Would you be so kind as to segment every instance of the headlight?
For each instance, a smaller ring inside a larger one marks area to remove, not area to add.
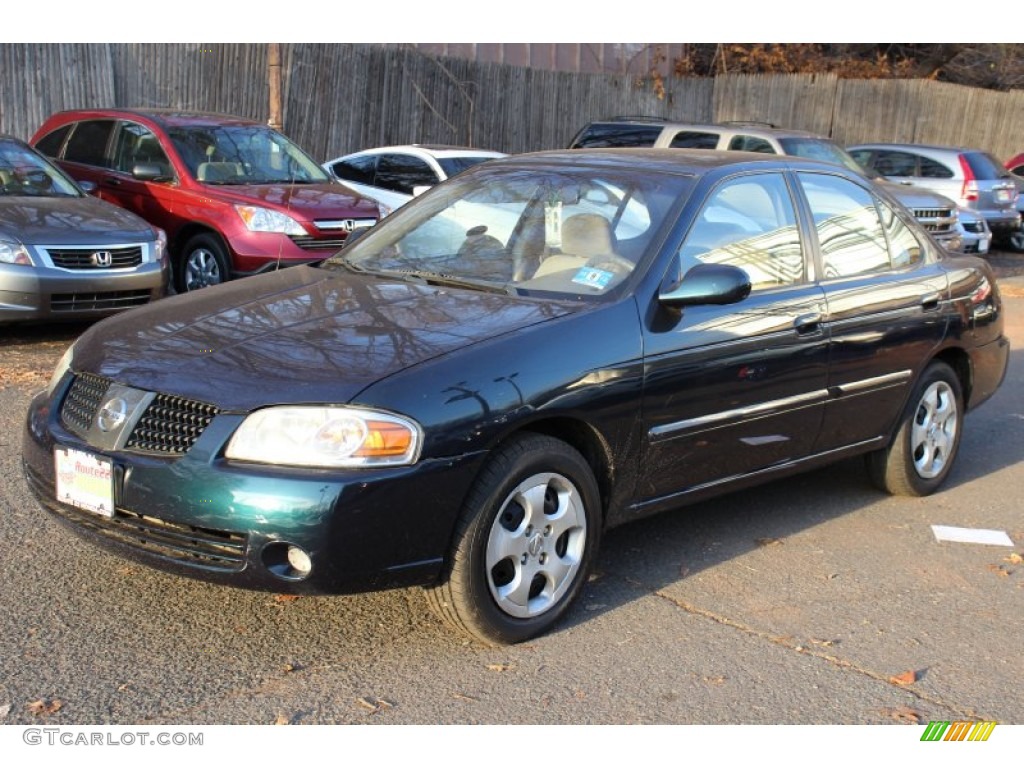
[[[250,231],[259,232],[273,232],[299,236],[308,234],[304,228],[292,217],[275,210],[249,205],[235,205],[236,210]]]
[[[33,262],[27,250],[23,244],[14,240],[0,239],[0,263],[16,264],[32,266]]]
[[[156,228],[157,237],[154,248],[153,257],[154,255],[154,262],[159,263],[165,260],[167,249],[167,237],[165,231],[159,228]]]
[[[270,464],[309,467],[353,467],[406,465],[416,463],[422,443],[422,429],[413,421],[393,414],[359,408],[304,406],[282,406],[268,408],[249,415],[231,438],[226,451],[226,458]]]
[[[71,344],[65,352],[59,361],[49,380],[46,391],[48,397],[52,397],[54,391],[65,373],[69,370],[73,356],[74,344]]]

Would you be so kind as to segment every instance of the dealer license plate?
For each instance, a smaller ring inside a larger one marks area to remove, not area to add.
[[[107,517],[112,517],[114,509],[113,495],[113,464],[109,459],[83,451],[69,448],[56,448],[54,453],[55,463],[57,500],[64,503]]]

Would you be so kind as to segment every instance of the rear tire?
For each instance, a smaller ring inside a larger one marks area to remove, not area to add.
[[[472,488],[457,526],[447,572],[440,583],[425,590],[430,607],[446,624],[489,645],[518,643],[548,631],[567,611],[584,586],[598,548],[602,519],[598,486],[591,467],[577,451],[560,440],[540,435],[518,436],[497,450]]]
[[[963,397],[960,382],[952,368],[944,363],[936,361],[930,364],[917,384],[903,416],[899,429],[888,447],[870,454],[866,458],[867,467],[872,480],[879,488],[892,494],[918,497],[929,495],[939,488],[949,473],[956,457],[962,433],[964,413]]]

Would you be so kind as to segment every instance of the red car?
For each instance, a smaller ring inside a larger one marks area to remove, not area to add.
[[[176,290],[185,292],[236,278],[294,265],[319,261],[338,251],[352,232],[373,226],[381,217],[378,205],[333,180],[315,161],[283,135],[264,124],[236,116],[164,110],[91,109],[59,112],[45,121],[29,142],[56,162],[76,180],[94,183],[96,196],[133,211],[168,233]]]

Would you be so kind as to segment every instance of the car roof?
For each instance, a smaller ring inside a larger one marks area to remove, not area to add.
[[[870,143],[860,143],[848,145],[847,149],[900,149],[910,151],[943,152],[951,152],[955,153],[966,152],[985,152],[981,149],[961,146],[907,143],[874,142]]]
[[[511,155],[497,159],[487,164],[508,166],[523,163],[533,165],[546,161],[552,165],[573,165],[590,164],[608,167],[628,167],[641,165],[652,170],[701,176],[723,167],[748,167],[765,166],[773,168],[822,169],[865,181],[865,177],[836,164],[802,157],[730,150],[679,149],[640,147],[563,149]]]
[[[631,125],[647,125],[658,126],[666,130],[688,130],[725,131],[740,132],[751,135],[759,134],[775,137],[793,137],[827,139],[825,136],[804,130],[784,128],[767,123],[754,121],[690,122],[672,120],[653,117],[626,117],[592,121],[585,128],[594,126]]]
[[[472,147],[453,145],[431,144],[407,144],[403,145],[393,145],[364,149],[344,155],[341,159],[360,155],[377,154],[392,152],[400,152],[439,157],[468,156],[503,157],[506,153]]]
[[[88,109],[75,109],[62,111],[53,116],[67,117],[77,119],[94,118],[133,119],[147,119],[164,127],[194,125],[266,125],[253,119],[215,112],[195,111],[155,108],[92,108]]]

